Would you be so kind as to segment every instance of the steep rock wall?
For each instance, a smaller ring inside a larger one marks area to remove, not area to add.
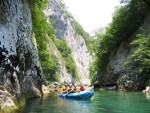
[[[0,109],[5,109],[3,108],[14,106],[15,108],[14,100],[24,97],[26,98],[33,97],[41,96],[42,92],[41,91],[41,86],[43,81],[44,83],[44,79],[41,73],[41,68],[39,63],[38,58],[37,50],[33,43],[32,33],[32,26],[31,15],[29,7],[28,2],[27,0],[1,0],[0,3],[0,14],[1,12],[0,21]]]
[[[102,85],[116,83],[118,84],[119,88],[123,89],[132,90],[140,90],[144,88],[145,88],[145,82],[142,77],[140,79],[138,76],[135,71],[136,67],[131,63],[128,67],[124,67],[124,64],[129,61],[129,59],[133,54],[139,47],[140,46],[131,45],[131,42],[138,39],[136,36],[138,34],[140,34],[147,37],[148,38],[150,38],[150,12],[146,17],[143,24],[141,25],[140,29],[135,32],[129,39],[129,37],[125,40],[122,41],[120,45],[115,52],[112,51],[110,56],[107,57],[109,57],[109,61],[104,73],[99,76],[96,77],[96,78],[99,82],[100,85]],[[143,30],[140,30],[141,29]]]
[[[57,31],[57,37],[61,39],[62,38],[64,38],[65,39],[72,50],[72,54],[77,66],[78,74],[80,77],[80,81],[85,84],[90,84],[89,71],[89,66],[92,61],[92,59],[89,53],[88,52],[85,42],[84,38],[82,36],[75,34],[75,29],[73,21],[73,18],[67,15],[67,14],[63,8],[61,1],[57,0],[50,0],[49,3],[44,11],[45,14],[48,20],[50,19],[54,19],[55,21],[55,23],[54,27]],[[62,81],[66,80],[71,81],[72,77],[71,78],[71,74],[67,73],[65,67],[61,67],[61,71],[60,76]],[[62,62],[61,59],[60,62]]]

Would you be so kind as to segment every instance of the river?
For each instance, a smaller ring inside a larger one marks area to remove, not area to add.
[[[145,95],[147,94],[140,92],[130,92],[112,91],[96,91],[94,95],[95,96],[90,99],[86,100],[79,100],[63,99],[57,96],[57,94],[50,93],[52,94],[49,95],[42,98],[44,99],[30,99],[27,103],[27,105],[22,113],[150,113],[150,94]]]

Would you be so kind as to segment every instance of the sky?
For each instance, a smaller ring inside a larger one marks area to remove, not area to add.
[[[116,6],[119,6],[119,0],[63,0],[67,7],[69,11],[82,26],[88,33],[90,33],[95,30],[102,27],[106,27],[112,20],[112,16]]]

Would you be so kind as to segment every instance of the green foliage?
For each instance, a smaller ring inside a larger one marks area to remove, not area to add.
[[[69,56],[70,53],[71,55],[71,49],[70,48],[64,39],[56,39],[55,37],[54,42],[55,44],[60,52],[61,52],[63,58],[64,57],[65,58]]]
[[[31,8],[35,8],[39,9],[40,11],[44,10],[44,9],[46,6],[48,2],[48,0],[28,0],[29,4]],[[31,9],[31,10],[32,10],[33,9]]]
[[[74,19],[75,30],[76,34],[78,34],[84,37],[85,39],[85,40],[90,37],[88,33],[84,31],[83,27]]]
[[[67,11],[65,11],[65,14],[67,18],[68,18],[72,17],[71,13]]]
[[[93,62],[90,66],[90,73],[91,83],[94,83],[94,78],[96,74],[97,76],[97,72],[99,69],[100,65],[98,65],[103,63],[99,61],[102,61],[98,59],[100,58],[98,56],[99,50],[99,48],[103,46],[101,45],[100,44],[104,37],[103,38],[105,29],[104,28],[100,28],[100,29],[95,32],[95,33],[97,37],[97,40],[96,38],[95,43],[92,43],[96,46],[93,48],[95,55],[96,53],[96,57],[93,58]],[[103,54],[103,52],[100,53]],[[103,68],[102,66],[101,68]]]
[[[146,84],[146,86],[150,86],[150,80],[148,80]]]
[[[98,75],[105,73],[107,65],[108,65],[109,59],[110,54],[114,54],[115,56],[118,47],[120,46],[122,40],[125,40],[131,37],[140,27],[143,22],[145,16],[148,10],[148,7],[144,1],[140,0],[122,0],[123,4],[125,1],[125,4],[124,5],[117,8],[114,14],[112,23],[106,28],[106,33],[102,35],[100,35],[101,39],[102,39],[99,45],[99,48],[97,54],[96,65],[98,69]],[[97,35],[98,37],[100,36],[98,35]],[[141,51],[140,49],[139,51]]]
[[[92,53],[92,51],[93,53],[96,47],[96,42],[98,42],[94,39],[92,39],[88,33],[84,31],[83,27],[74,19],[73,23],[74,21],[75,31],[76,36],[77,35],[81,35],[84,39],[89,51]]]
[[[74,78],[77,78],[78,77],[77,72],[76,65],[71,53],[71,49],[70,48],[64,39],[61,39],[53,38],[53,40],[55,44],[60,52],[65,62],[66,67],[69,73],[71,73]]]
[[[68,70],[68,72],[72,74],[74,78],[78,78],[77,69],[76,70],[76,65],[73,58],[71,54],[69,54],[69,55],[66,59],[66,67]]]
[[[90,65],[90,75],[92,85],[94,82],[94,78],[96,74],[98,69],[97,70],[96,61],[94,61],[93,64]]]
[[[133,45],[137,47],[137,48],[133,53],[128,59],[128,63],[127,61],[124,65],[124,67],[127,67],[131,65],[133,66],[134,70],[131,71],[137,74],[136,75],[141,79],[141,80],[146,81],[145,84],[149,84],[150,76],[149,78],[150,68],[150,40],[148,35],[140,34],[138,34],[136,35],[137,39],[132,42],[131,45]]]
[[[58,70],[58,62],[53,54],[51,54],[48,48],[49,42],[48,44],[49,40],[48,38],[49,38],[56,34],[55,33],[54,31],[46,21],[46,18],[43,12],[43,10],[46,6],[47,2],[47,0],[29,0],[29,2],[31,10],[32,15],[33,31],[34,31],[37,44],[38,51],[39,57],[43,71],[43,72],[47,79],[52,80],[58,80],[58,75],[57,77],[56,73]]]

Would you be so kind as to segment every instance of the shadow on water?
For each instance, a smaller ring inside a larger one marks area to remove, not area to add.
[[[22,113],[150,113],[150,109],[149,104],[150,106],[150,101],[149,97],[145,94],[140,92],[126,92],[108,91],[96,91],[93,98],[84,100],[79,100],[69,99],[58,97],[59,96],[55,93],[51,93],[50,95],[43,97],[43,99],[29,99],[26,107]]]
[[[78,99],[74,100],[76,99],[69,99],[58,97],[56,93],[55,95],[54,93],[46,97],[43,97],[43,99],[30,99],[27,101],[27,105],[23,112],[24,113],[82,113],[80,112],[87,113],[91,113],[87,111],[89,110],[87,109],[92,108],[92,103],[91,99],[80,100]]]

